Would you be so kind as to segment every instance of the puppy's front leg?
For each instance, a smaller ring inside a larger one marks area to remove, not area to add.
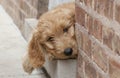
[[[31,74],[34,69],[30,63],[30,61],[27,53],[23,58],[23,67],[24,71],[30,74]]]

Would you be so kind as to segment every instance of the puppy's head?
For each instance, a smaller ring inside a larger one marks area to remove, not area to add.
[[[75,24],[75,12],[74,5],[71,5],[65,6],[65,8],[61,7],[53,9],[55,10],[50,11],[47,13],[41,16],[40,20],[31,40],[29,50],[29,56],[34,67],[37,67],[43,64],[45,60],[44,54],[46,53],[47,54],[51,54],[54,58],[58,59],[62,59],[75,58],[77,54],[77,45],[76,43],[74,30]],[[69,6],[69,8],[67,7]]]

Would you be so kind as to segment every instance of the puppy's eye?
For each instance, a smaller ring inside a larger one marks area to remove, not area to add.
[[[54,41],[54,37],[48,37],[47,41]]]
[[[70,28],[65,28],[64,27],[63,32],[68,32],[68,29]]]

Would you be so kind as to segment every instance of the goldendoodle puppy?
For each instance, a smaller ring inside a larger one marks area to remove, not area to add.
[[[25,56],[23,64],[24,70],[29,73],[31,73],[34,68],[42,67],[45,61],[45,57],[48,57],[52,59],[63,59],[76,58],[77,54],[77,46],[75,36],[74,30],[75,24],[75,3],[67,3],[58,6],[52,10],[45,13],[41,16],[39,20],[38,25],[35,29],[31,39],[29,43],[28,52],[29,53]]]

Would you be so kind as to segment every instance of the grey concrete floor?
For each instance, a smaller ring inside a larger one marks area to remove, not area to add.
[[[45,78],[43,72],[39,71],[35,71],[30,75],[29,75],[23,71],[22,64],[22,57],[26,51],[26,48],[27,44],[25,40],[24,40],[15,24],[14,24],[12,20],[9,16],[4,10],[1,5],[0,8],[0,78]]]

